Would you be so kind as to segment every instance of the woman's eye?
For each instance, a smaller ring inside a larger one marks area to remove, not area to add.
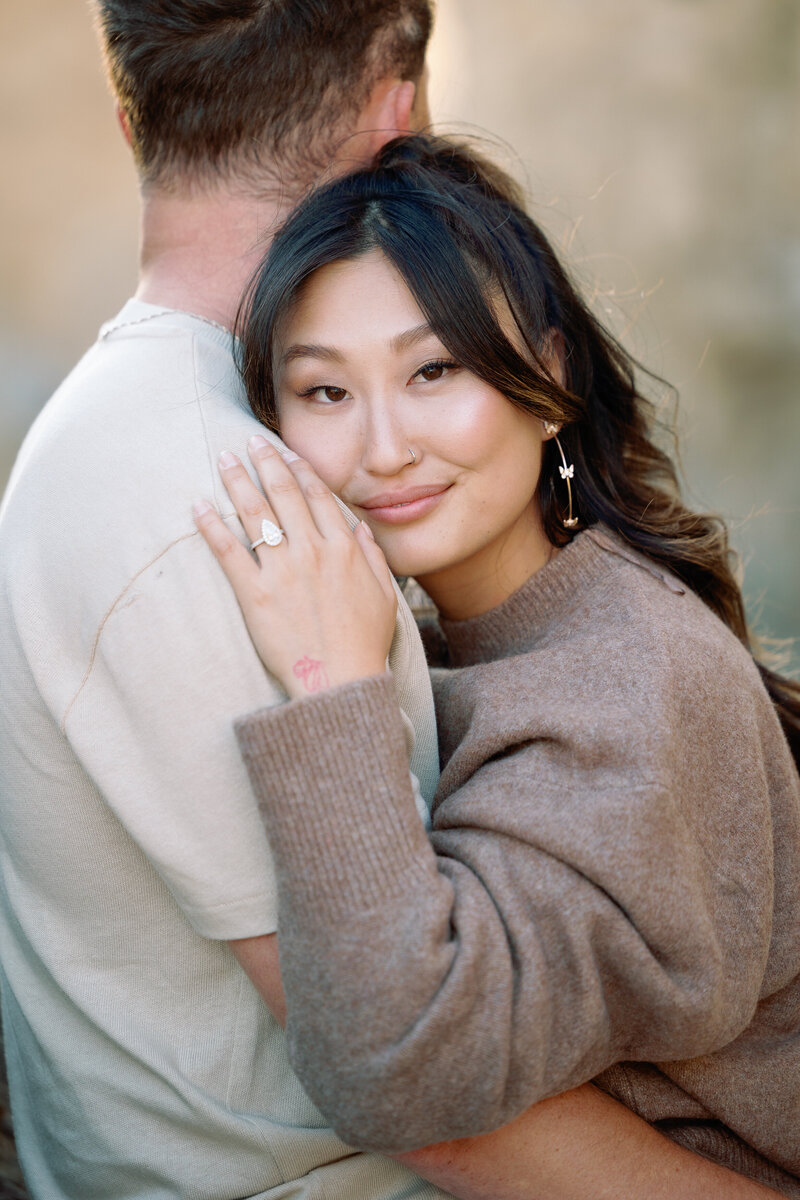
[[[333,402],[341,401],[347,394],[346,390],[340,387],[328,385],[321,389],[322,394],[326,400]]]
[[[420,378],[426,382],[433,382],[442,378],[446,372],[456,366],[455,362],[443,360],[436,360],[425,364],[415,372],[414,378]]]
[[[346,389],[333,385],[318,385],[305,390],[300,394],[306,398],[319,400],[320,402],[336,403],[341,401],[347,397],[348,393]]]

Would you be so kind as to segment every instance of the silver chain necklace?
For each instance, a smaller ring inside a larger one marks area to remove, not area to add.
[[[132,320],[127,320],[107,326],[104,331],[103,339],[118,329],[141,324],[154,319],[175,314],[192,318],[209,325],[232,337],[233,333],[229,328],[221,323],[200,314],[194,313],[179,309],[163,308],[155,312],[144,315]]]

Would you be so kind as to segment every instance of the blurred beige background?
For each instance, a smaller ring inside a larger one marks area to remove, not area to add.
[[[798,120],[800,113],[800,3],[792,0],[440,0],[432,61],[433,117],[446,128],[490,132],[505,140],[499,155],[527,185],[535,213],[565,253],[599,310],[637,356],[680,389],[685,471],[695,503],[725,512],[746,563],[745,588],[749,610],[760,631],[777,636],[800,634],[800,557],[797,528],[800,511],[800,405],[796,397],[800,360],[800,260]],[[26,429],[54,386],[134,287],[136,251],[136,183],[104,84],[86,6],[76,0],[25,0],[0,15],[0,121],[4,164],[0,193],[0,488]]]

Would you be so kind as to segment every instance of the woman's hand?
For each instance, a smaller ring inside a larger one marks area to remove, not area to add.
[[[265,494],[255,486],[239,459],[227,452],[220,457],[220,474],[250,542],[262,538],[262,522],[266,519],[284,532],[278,545],[260,545],[254,553],[245,548],[206,501],[195,504],[195,522],[233,587],[251,636],[262,661],[293,698],[384,671],[394,629],[397,602],[391,575],[382,553],[363,522],[352,532],[336,500],[308,463],[289,453],[284,459],[265,438],[257,436],[250,440],[249,452]]]

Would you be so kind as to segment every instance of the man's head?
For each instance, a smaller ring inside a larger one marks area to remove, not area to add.
[[[178,179],[206,183],[230,179],[258,185],[276,174],[284,181],[304,179],[328,165],[338,146],[355,128],[375,88],[383,81],[420,81],[432,20],[432,0],[95,0],[108,71],[143,182],[169,189]]]

